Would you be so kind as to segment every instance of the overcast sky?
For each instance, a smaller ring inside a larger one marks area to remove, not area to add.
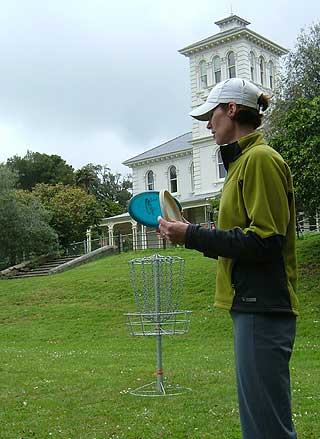
[[[2,0],[0,14],[0,162],[16,154],[22,156],[29,150],[60,155],[76,169],[88,163],[107,164],[114,172],[129,173],[130,169],[120,165],[123,161],[191,129],[191,121],[188,115],[190,100],[188,59],[177,52],[181,48],[214,34],[220,31],[214,22],[230,15],[232,3],[232,12],[251,22],[249,28],[289,49],[293,48],[298,34],[303,27],[311,25],[320,18],[320,0],[271,0],[264,2],[249,0],[202,0],[197,2],[186,0]]]

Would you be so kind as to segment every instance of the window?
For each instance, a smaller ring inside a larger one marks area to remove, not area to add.
[[[265,62],[263,57],[261,56],[259,61],[260,71],[260,81],[261,85],[264,85],[265,83]]]
[[[175,166],[171,166],[169,170],[170,184],[170,192],[172,193],[176,193],[177,191],[177,175],[176,168]]]
[[[154,174],[152,170],[151,170],[147,172],[147,190],[154,190]]]
[[[251,81],[255,82],[255,56],[253,52],[251,50],[250,55],[250,69]]]
[[[207,88],[207,64],[204,60],[200,62],[200,89]]]
[[[221,81],[221,61],[219,56],[215,56],[213,59],[213,79],[215,85]]]
[[[235,56],[233,51],[229,52],[227,57],[228,71],[228,76],[229,78],[233,78],[236,77],[236,71],[235,60]]]
[[[218,149],[217,154],[217,159],[218,175],[219,179],[225,178],[227,173],[225,168],[223,162],[220,149]]]
[[[273,63],[271,60],[269,63],[269,83],[270,89],[273,89],[274,83],[274,68]]]

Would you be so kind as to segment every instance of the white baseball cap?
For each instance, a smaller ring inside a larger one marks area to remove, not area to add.
[[[208,121],[210,117],[210,112],[220,104],[225,103],[233,102],[252,108],[259,110],[258,98],[264,93],[258,87],[249,81],[239,78],[232,78],[221,82],[214,86],[207,98],[206,102],[190,112],[189,115],[200,121]]]

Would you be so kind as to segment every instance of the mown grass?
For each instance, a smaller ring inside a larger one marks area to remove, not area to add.
[[[129,274],[128,259],[151,254],[151,252],[128,253],[104,258],[64,273],[42,278],[4,280],[0,281],[0,350],[1,354],[0,439],[58,438],[93,439],[111,438],[140,439],[237,439],[241,438],[237,406],[232,343],[232,327],[228,313],[212,308],[216,263],[195,252],[182,249],[172,249],[165,252],[185,258],[186,266],[183,308],[193,310],[190,332],[185,336],[163,337],[163,359],[166,382],[192,388],[192,392],[176,397],[146,398],[131,396],[127,391],[155,380],[156,356],[155,338],[151,337],[130,337],[127,332],[123,313],[136,310]],[[320,406],[319,343],[320,315],[320,235],[314,235],[298,242],[300,277],[299,297],[301,314],[298,321],[298,331],[292,363],[292,386],[294,421],[301,439],[320,439],[319,411]]]

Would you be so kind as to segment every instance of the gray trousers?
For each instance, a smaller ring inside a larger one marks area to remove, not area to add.
[[[279,314],[261,314],[257,313],[251,314],[235,312],[231,312],[234,326],[234,338],[237,384],[240,416],[243,439],[296,439],[297,437],[292,421],[289,363],[294,343],[296,326],[296,319],[293,315]]]

